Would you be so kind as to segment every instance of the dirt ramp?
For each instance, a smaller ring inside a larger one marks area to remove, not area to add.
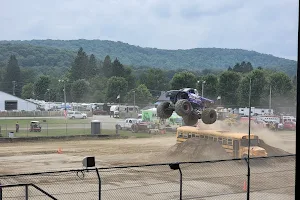
[[[285,151],[279,148],[276,148],[267,144],[261,139],[259,141],[259,146],[265,149],[268,154],[268,156],[277,156],[286,155],[290,155],[291,153]]]
[[[276,148],[267,144],[262,140],[260,138],[260,142],[259,146],[265,149],[268,154],[268,156],[278,156],[291,155],[291,153],[285,151],[279,148]],[[279,163],[294,164],[295,162],[295,157],[291,156],[292,157],[288,156],[289,157],[281,157],[266,159],[264,162],[270,165],[277,165]],[[261,161],[255,161],[259,163]]]
[[[225,150],[218,142],[206,140],[202,140],[197,138],[190,138],[184,142],[177,144],[173,146],[167,150],[162,158],[167,162],[177,162],[198,161],[217,160],[222,159],[231,159],[231,157]]]

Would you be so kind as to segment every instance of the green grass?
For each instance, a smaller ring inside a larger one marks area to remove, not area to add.
[[[40,132],[30,132],[26,130],[22,130],[19,132],[14,134],[15,137],[43,137],[58,136],[62,136],[81,135],[88,135],[92,134],[90,128],[84,129],[76,128],[72,129],[66,129],[68,130],[61,128],[63,129],[53,129],[43,130]],[[122,136],[132,137],[141,138],[148,138],[153,136],[153,134],[149,134],[145,132],[131,133],[133,132],[129,131],[119,130],[119,135]],[[101,133],[107,135],[114,135],[116,134],[115,130],[111,130],[103,129],[102,128]],[[173,133],[169,133],[162,135],[163,136],[175,136],[175,134]],[[8,137],[8,134],[4,131],[2,131],[2,137]]]

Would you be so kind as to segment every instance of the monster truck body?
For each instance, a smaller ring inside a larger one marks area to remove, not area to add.
[[[189,126],[195,125],[198,121],[198,119],[202,119],[203,123],[208,124],[212,124],[216,121],[217,115],[216,110],[209,108],[214,102],[214,101],[203,97],[198,95],[197,90],[192,88],[184,88],[180,90],[171,90],[166,93],[166,97],[170,97],[170,102],[164,102],[159,105],[157,109],[157,113],[158,117],[163,118],[169,118],[172,114],[174,110],[178,115],[183,117],[183,122],[184,120],[185,125],[191,125]]]

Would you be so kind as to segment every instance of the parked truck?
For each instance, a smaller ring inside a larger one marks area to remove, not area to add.
[[[120,130],[130,130],[132,129],[132,125],[137,123],[137,119],[135,118],[128,118],[122,121],[120,121],[116,124],[116,128]]]

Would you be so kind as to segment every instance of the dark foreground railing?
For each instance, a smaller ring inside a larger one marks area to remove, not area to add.
[[[71,170],[23,174],[0,175],[0,200],[10,199],[94,199],[112,200],[121,199],[167,199],[246,199],[248,192],[251,199],[295,199],[295,162],[296,154],[290,155],[254,158],[250,158],[251,175],[249,191],[247,185],[247,164],[245,160],[239,159],[171,163],[139,165],[135,166],[122,166],[114,167]]]

